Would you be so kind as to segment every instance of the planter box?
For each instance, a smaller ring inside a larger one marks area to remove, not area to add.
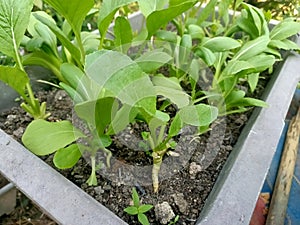
[[[290,54],[277,70],[268,85],[264,97],[270,107],[262,109],[257,108],[250,118],[217,181],[197,222],[202,225],[239,224],[249,224],[250,219],[277,145],[284,123],[284,119],[295,89],[300,78],[300,57],[295,54]],[[99,224],[109,224],[114,225],[127,224],[52,168],[6,134],[0,130],[0,172],[25,194],[39,206],[53,219],[60,224],[72,225]],[[141,15],[135,14],[133,24],[133,30],[141,27],[140,21]]]
[[[13,184],[8,182],[5,178],[0,175],[0,216],[4,214],[8,214],[14,210],[16,203],[16,189]]]

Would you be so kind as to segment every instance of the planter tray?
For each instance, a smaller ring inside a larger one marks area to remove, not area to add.
[[[282,132],[286,115],[291,101],[300,78],[300,56],[291,52],[279,69],[275,73],[268,85],[263,99],[269,104],[269,108],[256,108],[250,118],[247,124],[243,130],[239,139],[222,170],[214,187],[207,200],[198,220],[197,224],[202,225],[232,225],[249,224],[256,202],[265,179]],[[300,44],[299,38],[295,41]]]
[[[287,118],[285,126],[280,139],[275,153],[268,173],[264,184],[262,190],[263,193],[267,192],[272,195],[273,187],[274,187],[281,156],[284,146],[286,136],[289,122],[291,116],[296,114],[298,108],[300,104],[300,89],[297,89],[294,96]],[[285,225],[292,224],[300,224],[300,209],[299,205],[300,199],[300,145],[298,151],[295,169],[292,184],[290,194],[288,205],[286,213]]]
[[[16,189],[12,183],[7,182],[5,178],[0,175],[0,216],[11,213],[14,209],[16,205]]]

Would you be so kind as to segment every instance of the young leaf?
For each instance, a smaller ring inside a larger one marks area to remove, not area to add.
[[[138,213],[138,218],[139,222],[143,225],[149,225],[150,224],[146,215],[142,213]]]
[[[176,115],[173,120],[171,124],[168,132],[168,136],[171,137],[176,136],[183,127],[184,125],[179,114],[176,114]]]
[[[49,28],[56,36],[59,40],[70,53],[75,60],[80,66],[81,64],[81,60],[80,52],[72,43],[68,38],[56,25],[52,20],[50,20],[42,15],[37,14],[33,14],[36,18],[38,20],[44,24],[49,27]]]
[[[270,38],[273,40],[282,40],[287,38],[291,36],[296,34],[296,33],[300,32],[300,24],[299,22],[291,21],[286,21],[284,20],[278,24],[271,30],[270,34]]]
[[[85,137],[85,135],[83,134],[68,121],[54,122],[48,122],[44,120],[39,119],[35,120],[28,125],[22,138],[22,140],[25,146],[36,155],[47,155],[52,153],[70,144],[76,140],[81,137]]]
[[[48,4],[52,6],[56,11],[66,19],[72,28],[76,37],[80,39],[80,33],[82,24],[87,14],[94,5],[94,1],[92,0],[84,0],[86,1],[78,0],[67,1],[63,0],[45,0]]]
[[[188,33],[191,35],[192,39],[202,39],[205,35],[204,31],[203,30],[200,26],[194,24],[190,24],[188,27]]]
[[[170,42],[172,43],[176,43],[177,41],[177,34],[175,32],[164,30],[158,30],[155,34],[156,38],[161,39],[159,40]]]
[[[254,74],[249,74],[247,80],[248,83],[250,87],[251,92],[254,92],[257,86],[259,79],[259,73],[252,73]]]
[[[139,7],[141,11],[145,17],[149,17],[147,16],[153,12],[153,11],[162,9],[168,2],[168,0],[150,0],[152,1],[146,0],[140,0],[138,1]]]
[[[238,74],[245,73],[255,72],[255,65],[251,64],[248,62],[247,61],[231,60],[227,65],[225,69],[223,71],[220,78],[221,80],[226,78],[226,77]]]
[[[140,201],[139,196],[135,188],[133,188],[132,191],[132,199],[135,207],[138,208],[140,205]]]
[[[126,54],[128,50],[130,47],[129,43],[131,43],[133,36],[131,26],[128,20],[124,17],[117,17],[117,19],[115,21],[114,31],[115,39],[115,45],[119,51],[120,51]]]
[[[276,61],[274,56],[273,55],[261,54],[254,57],[250,58],[246,61],[253,65],[253,68],[255,68],[255,72],[261,72],[269,68],[274,65],[275,61]]]
[[[21,42],[29,22],[30,14],[31,10],[33,6],[33,0],[24,0],[20,1],[10,0],[1,0],[0,15],[0,51],[5,54],[13,58],[17,61],[18,48]]]
[[[144,213],[148,211],[153,208],[153,205],[148,204],[145,204],[140,206],[139,207],[138,209],[139,213]]]
[[[81,156],[81,153],[78,144],[73,144],[69,146],[68,147],[59,149],[55,154],[53,160],[55,166],[60,169],[64,169],[71,168],[77,163]]]
[[[180,4],[176,5],[173,5],[165,9],[159,10],[153,12],[148,16],[146,20],[146,24],[148,31],[148,38],[150,38],[161,26],[165,25],[170,21],[179,15],[192,7],[196,2],[195,0],[182,0]]]
[[[208,66],[212,66],[215,62],[216,60],[216,56],[210,49],[200,46],[200,48],[199,46],[195,52],[195,56],[196,55],[202,59],[203,59],[203,60]]]
[[[213,38],[207,39],[201,43],[202,46],[209,49],[213,52],[221,52],[226,51],[237,48],[241,46],[240,42],[232,38],[228,37],[215,37]]]
[[[275,49],[292,50],[300,50],[300,47],[296,43],[292,41],[287,39],[282,39],[284,40],[271,40],[269,44],[269,47],[271,47]]]
[[[138,213],[138,208],[134,206],[130,206],[124,209],[124,211],[130,215],[137,215]]]
[[[29,79],[26,73],[18,68],[17,67],[13,67],[5,66],[0,65],[0,80],[7,84],[16,91],[22,96],[26,95],[25,94],[26,85],[29,81]]]
[[[199,16],[197,20],[197,25],[201,25],[210,15],[215,13],[215,7],[218,1],[219,0],[212,0],[208,2],[208,3],[202,11],[201,11]]]
[[[185,107],[183,108],[178,112],[181,120],[186,124],[194,126],[204,126],[208,125],[216,119],[218,115],[218,109],[215,107],[204,104],[197,104],[199,105],[194,105]]]
[[[136,63],[141,67],[144,72],[149,73],[150,73],[158,69],[165,64],[172,60],[172,57],[168,54],[164,52],[160,49],[155,49],[157,50],[150,51],[145,53],[135,60]]]
[[[131,3],[135,1],[133,0],[113,0],[115,1],[107,0],[103,0],[102,3],[101,7],[99,11],[98,24],[99,31],[102,37],[104,37],[111,22],[112,21],[117,10],[119,8],[126,5]]]
[[[103,87],[102,93],[106,96],[117,97],[123,104],[127,104],[132,106],[141,107],[153,114],[156,112],[156,97],[152,83],[148,75],[144,73],[137,63],[133,61],[127,56],[119,52],[102,50],[89,55],[87,57],[85,69],[87,74],[91,79],[92,81],[96,82],[98,86]],[[101,68],[101,74],[99,74],[99,68]]]
[[[259,37],[244,44],[241,48],[234,56],[232,60],[246,60],[251,58],[265,51],[266,50],[270,40],[268,36],[264,35],[264,36]]]

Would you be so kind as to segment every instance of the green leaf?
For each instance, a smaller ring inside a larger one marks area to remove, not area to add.
[[[156,97],[153,85],[148,75],[144,73],[137,63],[133,61],[127,56],[119,52],[102,50],[94,53],[87,56],[85,68],[87,74],[96,84],[102,88],[101,93],[105,96],[109,97],[109,96],[118,98],[123,104],[127,104],[132,106],[141,107],[148,111],[150,113],[154,114],[156,110]]]
[[[197,20],[197,25],[201,25],[210,15],[215,13],[215,7],[218,1],[219,0],[210,0],[203,10],[201,12]]]
[[[26,95],[25,94],[26,85],[29,81],[29,79],[26,73],[18,68],[17,67],[13,67],[5,66],[0,65],[0,80],[7,84],[16,91],[22,96]]]
[[[178,113],[183,123],[194,126],[204,126],[208,125],[216,119],[218,115],[218,109],[215,107],[204,104],[197,104],[199,105],[194,105],[185,107],[181,109]]]
[[[179,114],[176,114],[176,115],[173,120],[171,124],[169,129],[168,134],[169,137],[173,137],[177,135],[178,135],[179,131],[183,128],[184,125],[182,120],[181,119]]]
[[[233,91],[227,96],[226,101],[226,107],[230,107],[232,104],[237,102],[238,101],[239,101],[244,98],[245,94],[245,92],[241,90],[236,90],[238,91]]]
[[[139,8],[145,17],[146,17],[153,12],[153,11],[162,9],[168,2],[168,0],[150,0],[152,1],[146,0],[138,0]]]
[[[110,24],[112,21],[116,12],[120,7],[124,6],[133,2],[136,2],[133,0],[113,0],[115,1],[107,0],[103,0],[102,3],[101,7],[99,11],[98,24],[99,31],[102,37],[103,36],[104,37]]]
[[[158,30],[155,34],[156,38],[157,38],[164,41],[175,43],[177,42],[177,34],[175,32],[164,30]]]
[[[67,37],[56,25],[52,20],[50,20],[47,18],[38,14],[33,14],[34,17],[38,20],[44,24],[49,27],[49,28],[56,36],[65,48],[69,51],[72,56],[76,61],[80,66],[81,64],[80,58],[81,58],[79,49],[75,47],[72,43]]]
[[[229,62],[223,71],[221,75],[221,79],[222,77],[223,79],[229,76],[232,76],[237,74],[241,74],[242,72],[246,74],[247,73],[254,72],[255,70],[255,66],[246,61],[242,61],[232,60],[233,61],[229,61]]]
[[[202,39],[205,35],[204,31],[203,31],[202,27],[199,26],[194,24],[190,24],[188,27],[188,33],[191,35],[192,39]]]
[[[155,11],[150,14],[146,19],[146,24],[148,31],[148,38],[149,38],[161,27],[165,25],[170,21],[184,12],[192,7],[196,2],[195,0],[182,0],[180,4],[176,5],[173,5],[165,9]]]
[[[202,46],[209,49],[213,52],[221,52],[226,51],[237,48],[241,46],[240,42],[232,38],[228,37],[215,37],[213,38],[207,39],[201,43]]]
[[[18,48],[21,42],[27,27],[29,23],[30,13],[33,6],[33,0],[24,0],[20,1],[10,0],[2,0],[0,10],[0,52],[1,52],[13,58],[17,61]]]
[[[47,155],[52,153],[70,144],[76,140],[81,137],[85,137],[85,135],[83,134],[68,121],[54,122],[48,122],[44,120],[39,119],[35,120],[28,125],[22,138],[22,140],[25,146],[36,155]]]
[[[140,201],[139,196],[135,188],[133,188],[132,191],[132,199],[135,207],[138,208],[140,204]]]
[[[150,224],[146,215],[142,213],[138,213],[138,218],[139,222],[143,225],[149,225]]]
[[[55,154],[53,160],[55,166],[60,169],[66,169],[71,168],[77,163],[81,156],[81,153],[78,145],[77,144],[73,144],[69,146],[68,147],[59,149]]]
[[[235,102],[231,104],[232,108],[233,106],[240,107],[254,106],[261,107],[268,107],[268,104],[267,103],[263,101],[258,99],[251,98],[245,97],[247,98],[243,98],[238,101]]]
[[[130,215],[137,215],[138,213],[138,208],[134,206],[130,206],[124,209],[124,211]]]
[[[167,63],[172,60],[172,57],[168,54],[162,51],[162,49],[158,49],[150,51],[149,51],[140,56],[139,58],[135,59],[135,62],[141,67],[144,72],[149,73],[155,71]]]
[[[255,72],[261,72],[273,66],[275,62],[276,61],[274,56],[273,55],[261,54],[254,57],[250,58],[246,61],[249,62],[252,66],[253,64],[253,68],[255,68]]]
[[[94,101],[89,101],[81,103],[75,105],[75,111],[79,118],[83,119],[84,120],[91,125],[92,125],[97,128],[98,134],[99,136],[104,134],[107,127],[111,122],[115,116],[117,111],[119,107],[118,101],[114,98],[110,97],[105,97],[107,98],[101,98]]]
[[[259,73],[252,73],[254,74],[249,74],[247,80],[248,83],[250,87],[251,92],[254,92],[257,86],[259,79]]]
[[[199,46],[195,52],[195,56],[196,55],[202,59],[203,59],[203,60],[208,66],[212,66],[215,62],[216,60],[216,56],[210,49],[200,46],[200,48]]]
[[[284,20],[278,24],[271,30],[270,34],[270,38],[273,40],[282,40],[287,38],[300,32],[300,24],[299,22],[291,21],[286,21]]]
[[[139,207],[138,209],[139,213],[144,213],[152,209],[153,207],[154,206],[149,204],[145,204],[140,206]]]
[[[292,41],[287,39],[282,39],[284,40],[271,40],[269,44],[269,47],[271,47],[275,49],[292,50],[300,50],[300,47],[296,43]]]
[[[87,14],[94,5],[94,1],[92,0],[84,0],[86,1],[78,0],[67,1],[63,0],[45,0],[45,2],[46,2],[52,6],[58,13],[66,19],[72,28],[76,37],[80,39],[80,33],[82,24]]]
[[[155,90],[157,95],[160,95],[165,97],[169,99],[172,103],[176,104],[178,108],[181,108],[190,104],[190,96],[182,90],[178,79],[173,77],[170,78],[162,76],[154,76],[152,80],[152,81],[155,86]]]
[[[115,45],[119,51],[120,51],[126,54],[129,48],[130,48],[130,44],[133,38],[133,36],[131,26],[128,20],[124,17],[117,17],[117,19],[115,21],[114,31],[115,39]]]
[[[54,55],[58,55],[57,52],[57,40],[55,34],[45,25],[39,21],[34,17],[34,14],[38,14],[48,19],[48,20],[52,20],[53,24],[54,23],[56,22],[46,13],[42,11],[38,11],[36,12],[32,12],[31,16],[30,17],[30,22],[27,29],[33,38],[41,38],[43,41],[45,43],[51,48],[52,52]]]
[[[268,36],[262,36],[255,39],[245,43],[241,48],[234,56],[232,60],[246,60],[251,58],[265,51],[266,50],[270,40]]]
[[[85,54],[87,55],[92,53],[98,50],[99,43],[100,43],[99,37],[100,36],[91,32],[81,32],[81,38]],[[77,40],[74,40],[74,44],[78,49],[79,47]]]

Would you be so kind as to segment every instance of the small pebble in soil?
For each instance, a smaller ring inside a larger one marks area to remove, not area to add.
[[[167,201],[155,205],[155,215],[157,220],[160,221],[161,224],[166,224],[172,220],[175,216],[175,215],[171,207]]]
[[[195,179],[198,172],[200,172],[202,169],[202,167],[194,162],[193,161],[190,165],[189,170],[190,177],[191,179]]]
[[[177,194],[173,194],[172,196],[174,200],[174,201],[178,208],[181,213],[185,214],[187,210],[188,205],[187,201],[186,201],[183,193],[175,193]]]

